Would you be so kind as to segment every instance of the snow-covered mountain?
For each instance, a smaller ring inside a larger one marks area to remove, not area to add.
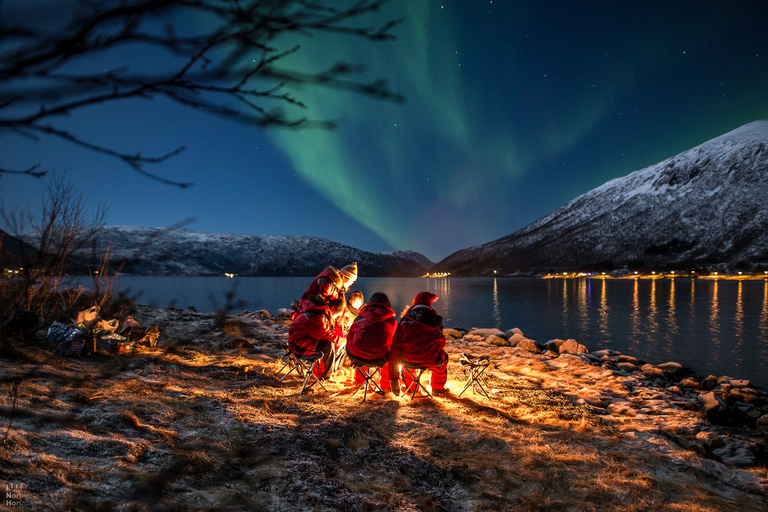
[[[80,256],[94,263],[109,248],[113,266],[123,264],[121,272],[145,275],[221,275],[225,273],[260,276],[315,276],[329,264],[339,268],[356,261],[359,267],[361,276],[421,276],[434,264],[421,254],[411,252],[371,253],[319,238],[306,236],[282,236],[203,233],[181,228],[159,228],[128,226],[105,226],[94,244]]]
[[[689,268],[719,263],[748,268],[768,263],[768,121],[756,121],[654,165],[608,182],[515,233],[489,243],[456,252],[437,264],[432,272],[450,272],[455,275],[487,275],[496,271],[503,274],[548,270],[632,267]]]

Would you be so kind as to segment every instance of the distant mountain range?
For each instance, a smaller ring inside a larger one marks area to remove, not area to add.
[[[575,199],[563,207],[510,235],[483,245],[458,251],[438,263],[431,272],[449,272],[453,275],[490,275],[540,272],[550,270],[594,270],[619,268],[692,268],[720,263],[739,268],[768,268],[768,121],[756,121],[654,165],[613,180]]]
[[[436,264],[416,252],[371,253],[316,237],[220,234],[203,233],[180,228],[155,228],[131,226],[105,226],[89,250],[78,254],[80,261],[94,264],[109,246],[112,264],[121,266],[124,273],[148,275],[209,275],[314,276],[329,264],[339,268],[356,260],[362,276],[421,276],[428,272],[448,272],[455,276],[509,275],[568,270],[657,269],[693,268],[720,265],[743,269],[768,268],[768,121],[755,121],[659,163],[608,182],[515,233],[483,245],[458,251]],[[10,237],[5,240],[5,254],[21,251],[18,241]],[[34,244],[34,237],[22,237]]]
[[[122,265],[121,272],[144,275],[223,275],[227,273],[245,276],[315,276],[329,265],[339,268],[357,261],[361,276],[388,276],[407,277],[424,275],[434,263],[421,254],[410,251],[371,253],[316,237],[225,234],[204,233],[180,228],[158,228],[131,226],[104,226],[89,250],[78,254],[80,261],[90,260],[91,269],[108,247],[113,266]]]

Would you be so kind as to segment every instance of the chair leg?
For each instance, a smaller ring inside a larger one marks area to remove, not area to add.
[[[411,390],[411,386],[413,389],[411,400],[415,400],[415,394],[419,388],[423,389],[426,398],[432,396],[426,388],[420,381],[423,374],[426,370],[426,368],[420,368],[418,373],[416,377],[414,378],[412,373],[410,374],[413,379],[411,385],[406,388],[406,394]],[[410,372],[410,370],[403,370]]]
[[[464,370],[466,376],[468,371],[469,373],[465,385],[461,392],[456,397],[460,397],[471,385],[475,394],[479,394],[476,390],[475,386],[479,387],[483,395],[490,399],[489,395],[483,384],[487,385],[482,378],[482,374],[486,367],[482,366],[480,367],[466,367]]]
[[[371,388],[376,388],[373,392],[383,395],[385,394],[383,390],[381,390],[380,386],[375,382],[374,377],[380,372],[378,367],[371,373],[364,370],[362,366],[353,366],[356,372],[359,371],[364,379],[364,383],[357,387],[355,391],[351,394],[354,395],[360,388],[364,388],[364,395],[363,402],[365,402],[367,397],[367,392],[370,384]]]
[[[303,383],[301,390],[299,394],[301,396],[307,387],[307,384],[310,378],[312,378],[327,392],[328,390],[324,386],[320,379],[314,374],[314,370],[320,360],[321,359],[314,359],[308,369],[305,365],[303,365],[306,375],[305,375]]]

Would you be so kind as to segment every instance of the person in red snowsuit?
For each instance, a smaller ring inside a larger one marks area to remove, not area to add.
[[[322,352],[323,356],[322,360],[315,368],[314,373],[318,378],[325,377],[332,370],[333,348],[337,336],[334,331],[335,317],[341,314],[343,310],[343,301],[339,299],[332,300],[327,305],[321,297],[311,295],[300,301],[300,311],[295,315],[288,332],[288,339],[290,350],[299,355],[314,352]]]
[[[323,299],[326,303],[332,300],[341,298],[343,295],[343,281],[338,270],[331,266],[327,266],[313,281],[302,295],[302,300],[306,299],[311,296],[317,296]]]
[[[397,394],[399,390],[398,369],[404,362],[417,363],[423,366],[428,366],[431,373],[431,388],[434,393],[441,394],[445,392],[445,385],[447,381],[447,365],[448,357],[444,349],[446,341],[442,331],[442,318],[430,305],[439,298],[430,292],[421,292],[414,297],[412,305],[406,312],[398,324],[392,342],[389,360],[390,370],[390,384],[392,392]],[[404,380],[408,388],[415,378],[411,370],[403,369]]]
[[[368,304],[362,309],[350,328],[347,338],[346,350],[350,359],[360,360],[369,362],[384,363],[380,371],[380,386],[384,392],[390,389],[390,376],[388,358],[389,350],[397,324],[395,317],[395,313],[392,309],[388,297],[382,293],[374,293],[370,298]],[[355,384],[359,386],[364,383],[364,379],[360,371],[355,371]]]

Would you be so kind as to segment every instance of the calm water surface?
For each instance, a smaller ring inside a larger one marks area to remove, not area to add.
[[[768,281],[650,280],[475,278],[360,278],[354,287],[368,296],[377,291],[386,293],[398,314],[419,291],[430,291],[440,296],[434,307],[443,317],[445,327],[495,327],[506,330],[517,326],[529,337],[538,341],[573,338],[593,350],[611,348],[652,363],[677,361],[703,374],[726,375],[748,379],[762,388],[768,388],[768,379],[763,368],[768,362]],[[186,308],[191,305],[201,312],[210,312],[225,305],[227,292],[233,292],[239,303],[233,311],[266,309],[273,314],[301,295],[312,279],[305,277],[154,277],[120,276],[117,288],[137,296],[140,302],[154,306]]]

